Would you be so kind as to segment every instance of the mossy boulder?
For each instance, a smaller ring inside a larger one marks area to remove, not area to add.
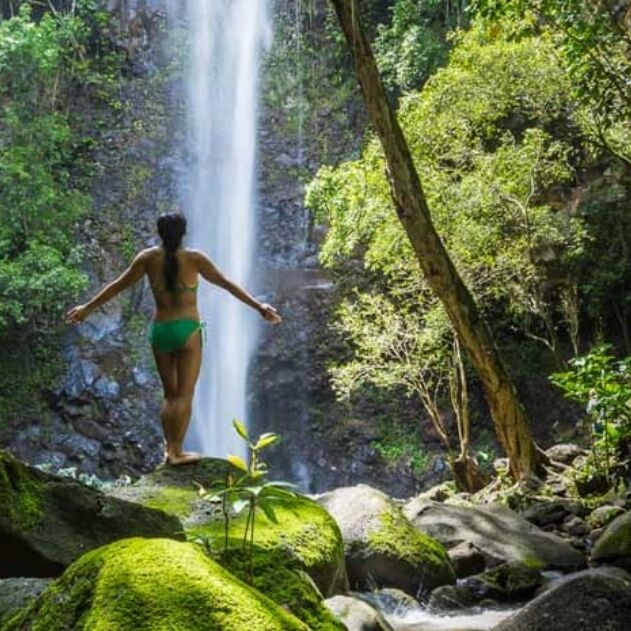
[[[106,495],[77,481],[52,475],[22,463],[6,452],[0,452],[0,577],[13,577],[26,576],[37,577],[56,576],[87,551],[119,539],[136,536],[184,538],[183,527],[177,517]]]
[[[561,538],[544,531],[530,523],[522,516],[509,509],[499,505],[478,506],[474,507],[449,505],[416,498],[405,505],[404,512],[418,530],[433,537],[450,549],[464,542],[472,544],[478,548],[485,557],[487,568],[506,562],[519,562],[525,565],[539,569],[556,569],[568,572],[585,566],[585,560],[582,554]]]
[[[31,605],[17,614],[3,627],[2,631],[16,631],[27,628],[33,631],[130,631],[222,631],[226,630],[271,631],[309,631],[307,626],[268,598],[245,584],[204,554],[199,546],[166,539],[131,538],[89,552],[76,562]]]
[[[228,551],[224,551],[225,543],[224,522],[217,506],[200,497],[199,486],[210,490],[223,480],[231,468],[225,460],[207,458],[194,465],[183,467],[163,467],[140,479],[135,485],[112,491],[120,497],[169,512],[179,517],[189,538],[204,545],[211,556],[244,580],[249,580],[251,575],[253,585],[279,604],[289,609],[314,630],[343,629],[342,625],[329,613],[322,599],[345,590],[348,584],[344,562],[344,552],[341,534],[335,521],[320,505],[308,498],[300,496],[276,508],[277,523],[269,521],[259,510],[256,515],[251,573],[248,555],[244,554],[242,544],[246,515],[242,514],[231,519],[228,537]]]
[[[362,590],[377,587],[395,587],[415,596],[419,589],[429,591],[438,586],[455,582],[455,574],[445,548],[434,539],[417,531],[390,498],[384,493],[366,485],[341,488],[321,495],[318,500],[335,518],[342,532],[348,573],[352,589]]]
[[[626,513],[615,518],[607,527],[597,541],[592,551],[591,560],[598,563],[610,563],[631,571],[631,511]]]

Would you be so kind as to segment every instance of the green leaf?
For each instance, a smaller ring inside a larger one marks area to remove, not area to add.
[[[234,418],[232,422],[234,428],[238,435],[244,440],[249,442],[249,435],[246,427],[244,423],[238,419]]]
[[[267,501],[259,501],[259,506],[265,515],[268,520],[278,525],[278,519],[276,515],[275,511],[271,503]]]
[[[240,457],[232,454],[227,456],[227,461],[235,467],[247,473],[248,469],[246,462]]]
[[[281,437],[279,434],[273,433],[265,433],[260,436],[257,442],[254,447],[255,450],[259,450],[269,446],[276,443],[280,441]]]

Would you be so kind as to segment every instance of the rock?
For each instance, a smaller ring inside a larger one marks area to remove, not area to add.
[[[451,560],[455,570],[457,578],[464,578],[471,575],[477,574],[484,571],[486,564],[485,558],[481,551],[474,544],[467,542],[462,542],[449,550],[448,554]]]
[[[536,569],[514,562],[500,565],[484,573],[469,577],[459,582],[457,586],[443,586],[432,592],[429,603],[431,607],[439,609],[446,609],[467,608],[489,599],[498,602],[514,602],[529,599],[543,583],[543,575]]]
[[[218,629],[261,629],[272,631],[308,631],[308,627],[264,595],[249,587],[205,555],[199,546],[166,539],[148,539],[134,538],[120,541],[89,552],[76,562],[35,601],[26,609],[19,612],[2,630],[13,631],[27,628],[61,631],[68,629],[79,631],[128,631],[132,629],[177,629],[181,631],[214,631]]]
[[[386,588],[367,592],[358,593],[357,597],[363,600],[379,611],[389,616],[403,616],[405,612],[411,609],[418,609],[419,604],[414,598],[402,591],[394,588]]]
[[[546,455],[552,460],[568,466],[571,466],[578,457],[587,455],[587,451],[575,444],[569,443],[565,444],[561,444],[555,445],[546,450]]]
[[[556,536],[542,531],[511,510],[498,505],[492,505],[481,507],[464,507],[421,501],[417,498],[405,505],[404,512],[417,529],[440,541],[448,550],[465,541],[477,546],[485,557],[488,568],[503,562],[518,561],[530,567],[568,571],[582,567],[585,563],[583,556],[569,544]]]
[[[270,522],[259,509],[255,522],[253,557],[254,586],[274,601],[288,608],[313,629],[340,629],[324,605],[322,596],[327,597],[346,590],[347,584],[342,538],[338,527],[333,518],[316,502],[302,495],[275,507],[277,523]],[[218,504],[202,499],[199,494],[199,485],[207,489],[213,489],[223,482],[230,469],[228,461],[204,457],[199,463],[182,467],[163,466],[129,486],[108,490],[116,496],[171,513],[182,520],[184,530],[190,538],[203,541],[219,561],[238,576],[247,580],[249,571],[242,554],[242,541],[247,511],[231,518],[227,553],[224,553],[224,524]]]
[[[1,577],[22,576],[43,577],[56,575],[87,551],[115,540],[132,536],[183,538],[182,525],[174,516],[108,496],[73,479],[57,477],[21,463],[6,452],[0,451],[0,541]]]
[[[583,506],[577,501],[566,499],[557,499],[547,502],[538,502],[530,506],[522,513],[525,519],[539,527],[544,527],[553,524],[561,523],[564,519],[570,515],[580,515],[584,513]]]
[[[493,631],[531,631],[535,630],[556,631],[629,631],[631,624],[631,576],[622,570],[611,568],[601,568],[582,571],[556,580],[542,593],[514,614],[495,627]]]
[[[353,589],[364,590],[371,587],[395,587],[415,596],[420,589],[430,590],[440,585],[455,582],[455,574],[444,547],[432,538],[416,530],[390,498],[382,492],[365,485],[340,488],[320,496],[318,500],[335,518],[342,532],[349,580]]]
[[[563,522],[561,527],[563,531],[574,537],[582,537],[588,534],[589,530],[584,520],[579,517],[575,516],[571,516]]]
[[[586,523],[593,529],[601,528],[609,524],[614,519],[625,512],[623,508],[616,506],[608,505],[604,505],[595,509],[589,516]]]
[[[48,586],[52,579],[42,578],[8,578],[6,579],[0,579],[0,628],[2,625],[2,620],[6,621],[11,616],[37,598]]]
[[[350,596],[338,595],[326,600],[325,604],[334,615],[342,621],[348,631],[393,631],[391,626],[377,610],[361,599]]]
[[[606,528],[595,544],[591,556],[591,561],[599,563],[609,563],[626,569],[631,570],[631,511],[626,513],[615,518]]]

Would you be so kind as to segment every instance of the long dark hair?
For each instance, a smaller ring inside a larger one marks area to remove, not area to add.
[[[187,223],[186,218],[180,213],[168,213],[160,216],[157,221],[157,229],[165,251],[164,267],[163,271],[166,289],[172,292],[176,291],[176,283],[178,271],[178,261],[175,253],[181,245],[184,234],[185,236]]]

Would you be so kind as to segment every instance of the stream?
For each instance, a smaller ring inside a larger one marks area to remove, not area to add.
[[[491,609],[480,607],[475,607],[451,613],[444,612],[440,613],[435,613],[426,608],[419,606],[418,608],[408,609],[403,613],[386,615],[386,618],[395,631],[489,631],[517,610],[515,608],[497,609]]]

